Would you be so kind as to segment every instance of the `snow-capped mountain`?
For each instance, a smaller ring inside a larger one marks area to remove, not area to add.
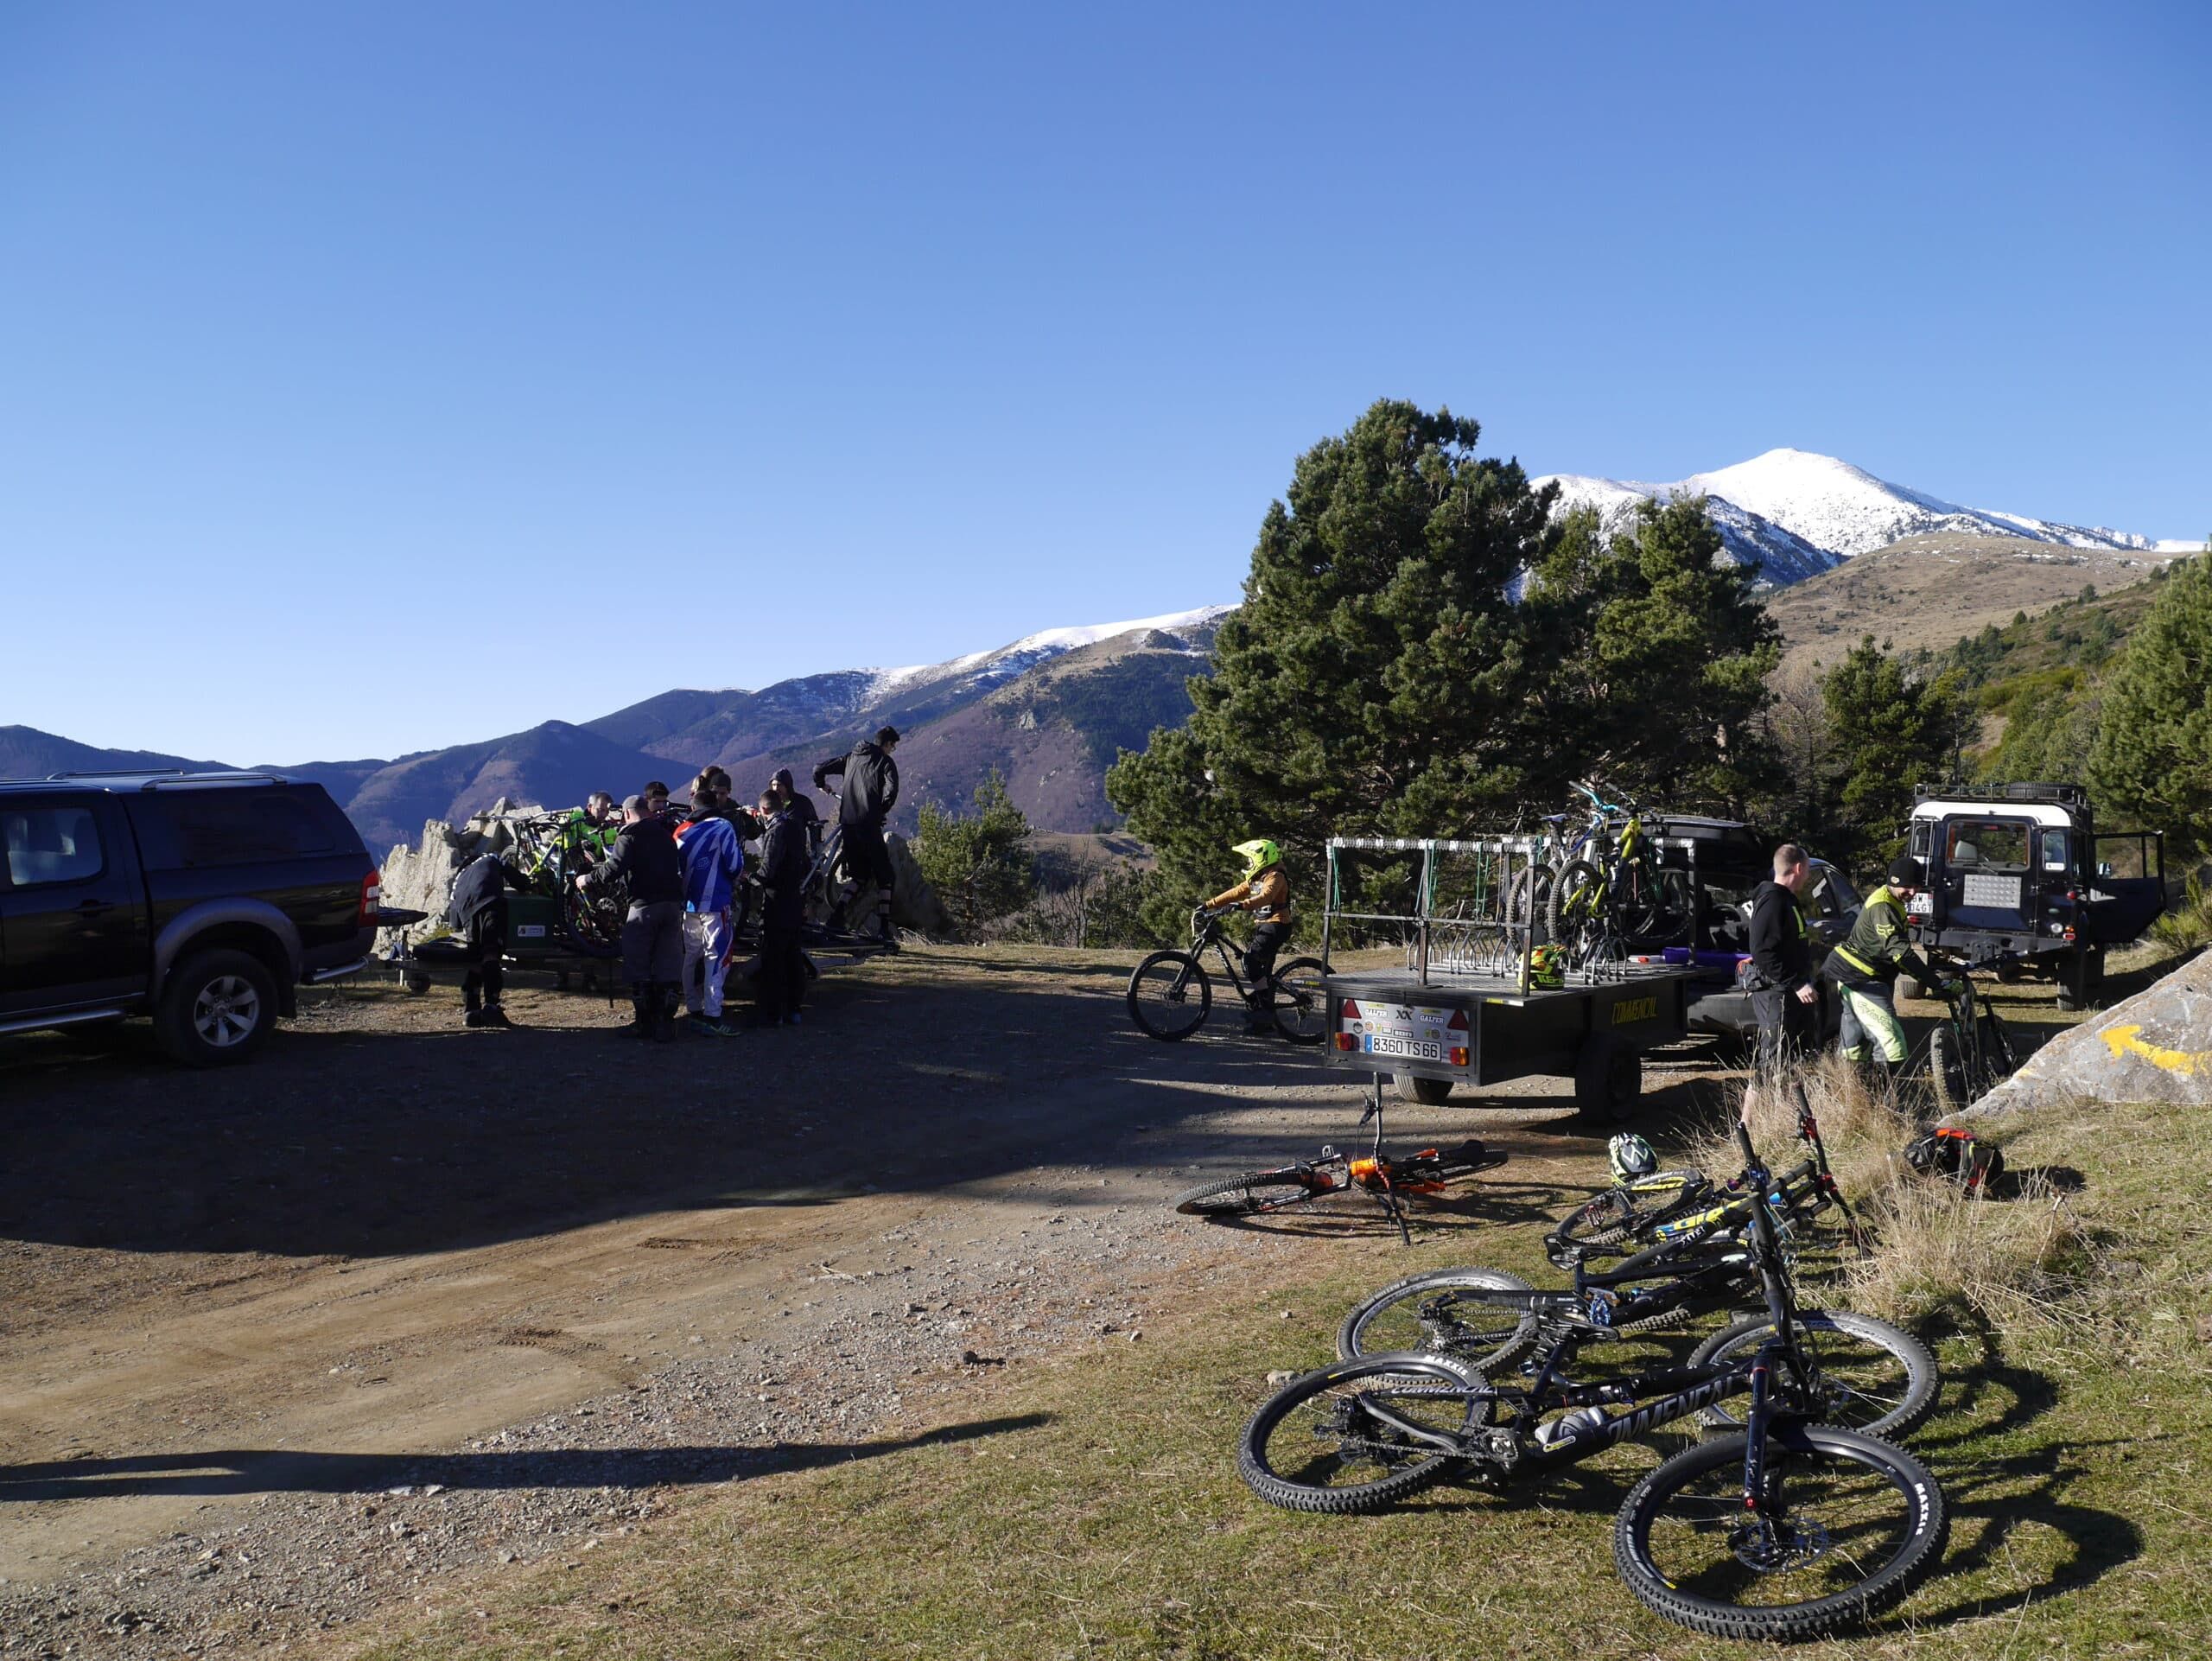
[[[1209,630],[1235,608],[1217,606],[1133,620],[1045,630],[994,650],[967,654],[938,664],[858,671],[872,678],[865,703],[872,706],[918,688],[956,682],[965,687],[986,687],[1014,678],[1049,659],[1120,636],[1144,631],[1173,634],[1190,630]]]
[[[1882,480],[1835,457],[1781,448],[1743,462],[1668,484],[1552,474],[1561,488],[1561,506],[1592,505],[1611,524],[1641,500],[1707,496],[1716,527],[1732,554],[1776,584],[1788,583],[1908,537],[1935,532],[2024,538],[2074,546],[2160,552],[2178,550],[2141,536],[2104,527],[2085,527],[1961,505]]]

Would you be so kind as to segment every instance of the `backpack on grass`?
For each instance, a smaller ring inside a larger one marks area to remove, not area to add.
[[[1943,1175],[1958,1182],[1968,1193],[1986,1198],[2003,1174],[2005,1163],[2001,1150],[1963,1130],[1939,1127],[1915,1140],[1904,1150],[1905,1160],[1916,1172]]]

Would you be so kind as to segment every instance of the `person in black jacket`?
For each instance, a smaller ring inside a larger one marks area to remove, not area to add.
[[[666,1041],[675,1037],[675,1009],[681,993],[684,894],[680,854],[671,820],[653,811],[644,795],[632,795],[624,803],[625,826],[606,861],[575,879],[578,888],[586,890],[620,881],[627,884],[627,907],[621,938],[624,972],[632,985],[636,1018],[631,1034]]]
[[[893,873],[885,838],[884,824],[897,802],[899,780],[893,754],[900,739],[895,729],[886,725],[871,741],[862,741],[847,755],[830,758],[817,766],[812,775],[816,789],[827,789],[830,776],[841,773],[844,780],[839,811],[843,858],[857,884],[855,901],[872,887],[874,890],[880,936],[886,950],[898,950],[892,920]],[[832,926],[842,926],[846,919],[832,916]]]
[[[1818,1044],[1815,1025],[1819,994],[1812,974],[1807,926],[1800,901],[1811,889],[1815,872],[1802,847],[1786,843],[1775,850],[1772,881],[1760,884],[1752,898],[1748,940],[1753,971],[1752,1006],[1758,1024],[1758,1063],[1762,1071],[1777,1069],[1810,1052]]]
[[[787,798],[773,791],[762,799],[762,808],[770,812],[763,834],[759,863],[763,906],[760,964],[756,977],[756,1026],[798,1025],[806,971],[801,941],[804,885],[811,866],[804,823]]]
[[[505,1028],[512,1025],[502,1007],[503,962],[509,926],[506,891],[528,892],[528,882],[498,854],[486,851],[457,873],[448,902],[448,920],[455,931],[467,937],[471,964],[462,982],[465,1026]]]

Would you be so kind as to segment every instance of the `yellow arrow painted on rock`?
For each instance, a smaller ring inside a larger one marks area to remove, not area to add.
[[[2162,1070],[2188,1077],[2201,1073],[2212,1074],[2212,1052],[2190,1052],[2171,1049],[2144,1041],[2138,1036],[2143,1029],[2139,1024],[2129,1024],[2109,1028],[2100,1034],[2115,1058],[2133,1053]]]

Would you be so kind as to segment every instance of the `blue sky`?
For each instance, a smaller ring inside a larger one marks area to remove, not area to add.
[[[2202,102],[2212,10],[2202,5],[1218,7],[24,3],[0,10],[0,722],[240,761],[384,755],[600,714],[671,685],[756,684],[821,668],[932,660],[1051,626],[1163,612],[1235,597],[1261,515],[1300,449],[1388,394],[1471,414],[1529,468],[1666,480],[1791,444],[1968,504],[2179,538],[2212,528],[2212,139]]]

